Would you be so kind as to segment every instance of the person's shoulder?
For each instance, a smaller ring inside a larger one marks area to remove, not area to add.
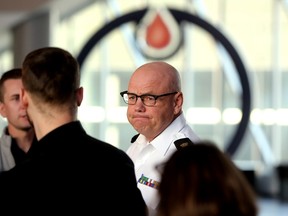
[[[92,136],[86,133],[84,129],[82,129],[82,133],[79,133],[80,137],[77,138],[82,140],[82,146],[85,146],[82,150],[87,153],[89,153],[97,156],[108,163],[107,159],[108,160],[113,161],[125,161],[125,163],[132,163],[132,161],[128,155],[121,149],[113,145],[112,144],[98,138]],[[79,122],[77,123],[73,123],[79,126],[81,123]]]
[[[131,160],[127,154],[121,149],[107,142],[91,136],[89,135],[90,139],[89,137],[91,143],[90,144],[92,149],[91,150],[95,152],[97,152],[102,156],[109,157],[111,160],[116,159],[128,160],[130,162]]]
[[[10,151],[10,149],[12,141],[12,137],[8,134],[6,133],[9,133],[5,131],[7,131],[5,128],[0,136],[0,152],[2,148],[2,151]]]

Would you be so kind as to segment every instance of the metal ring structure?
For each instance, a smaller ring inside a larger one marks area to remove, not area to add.
[[[187,12],[171,8],[168,8],[179,24],[180,22],[186,21],[196,25],[208,32],[216,41],[221,43],[226,50],[230,56],[238,73],[242,89],[242,93],[241,97],[242,101],[241,107],[242,113],[242,117],[234,133],[234,135],[226,145],[224,151],[232,157],[235,153],[240,145],[242,140],[244,136],[249,123],[251,107],[251,91],[246,69],[238,53],[232,44],[227,37],[211,24],[203,19],[197,16]],[[130,22],[134,22],[138,23],[145,14],[149,8],[145,8],[140,10],[139,10],[128,13],[118,17],[115,19],[107,23],[94,34],[86,43],[83,47],[78,56],[77,59],[81,68],[84,63],[86,58],[97,43],[108,34],[115,29],[126,23]]]

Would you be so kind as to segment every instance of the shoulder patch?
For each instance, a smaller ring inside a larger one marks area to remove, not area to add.
[[[176,145],[177,150],[179,150],[187,146],[195,144],[188,138],[182,138],[180,139],[179,139],[175,141],[174,140],[175,147]]]

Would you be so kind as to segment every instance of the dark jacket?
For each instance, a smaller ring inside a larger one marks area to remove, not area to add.
[[[134,165],[130,158],[121,150],[111,145],[87,135],[80,122],[76,121],[59,127],[42,138],[34,151],[32,159],[28,160],[9,171],[3,172],[0,176],[0,210],[12,207],[8,212],[19,211],[23,214],[31,214],[35,213],[40,215],[48,213],[53,215],[60,213],[65,214],[88,215],[129,215],[138,216],[145,215],[146,207],[140,192],[137,187],[134,169]]]

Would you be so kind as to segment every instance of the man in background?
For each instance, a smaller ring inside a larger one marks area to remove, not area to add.
[[[8,71],[2,74],[0,81],[0,112],[1,116],[7,120],[7,126],[5,126],[0,139],[0,172],[11,169],[17,164],[22,162],[28,159],[32,153],[32,148],[30,149],[31,146],[36,144],[37,142],[35,135],[34,130],[28,119],[27,115],[26,110],[23,105],[20,97],[23,86],[22,81],[22,73],[21,68],[16,68]]]
[[[199,139],[195,134],[191,128],[186,122],[182,109],[183,101],[183,94],[181,91],[181,82],[179,72],[172,66],[165,62],[157,61],[159,62],[149,62],[137,68],[130,78],[128,86],[128,90],[120,93],[124,100],[128,104],[127,117],[129,122],[139,134],[131,139],[132,144],[127,151],[135,165],[136,177],[138,181],[138,186],[149,209],[149,215],[155,215],[158,201],[157,189],[160,183],[160,174],[154,167],[166,160],[178,148],[182,145],[188,142],[190,143]]]

